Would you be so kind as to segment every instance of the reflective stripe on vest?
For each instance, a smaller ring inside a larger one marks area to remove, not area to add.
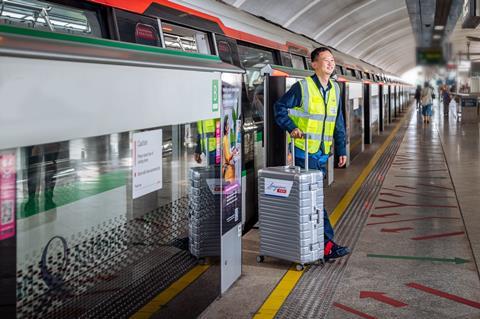
[[[303,132],[309,135],[308,148],[308,152],[312,154],[317,153],[320,148],[322,142],[323,142],[325,154],[329,154],[333,140],[333,135],[338,109],[338,103],[340,96],[340,90],[337,83],[330,79],[331,87],[327,94],[327,102],[325,103],[323,96],[312,78],[309,77],[299,82],[302,93],[302,105],[289,109],[289,116],[297,127]],[[295,146],[305,151],[305,141],[302,139],[295,139]]]
[[[215,150],[216,150],[216,138],[215,134],[216,128],[216,120],[214,119],[211,119],[207,120],[197,121],[198,134],[200,134],[201,140],[201,147],[202,151],[205,151],[205,146],[208,139],[208,151],[211,152]]]

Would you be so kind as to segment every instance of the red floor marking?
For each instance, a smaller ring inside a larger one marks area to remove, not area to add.
[[[424,194],[416,192],[410,192],[402,190],[394,189],[386,187],[384,187],[381,189],[389,190],[397,192],[405,193],[410,194],[417,195],[421,195],[427,197],[427,196],[431,198],[454,198],[454,196],[450,196],[436,195]]]
[[[416,187],[412,187],[403,185],[395,185],[395,187],[401,188],[416,189]]]
[[[359,311],[342,304],[335,302],[334,301],[333,305],[343,310],[357,315],[363,318],[368,319],[377,319],[377,318],[361,312]]]
[[[370,223],[367,224],[367,226],[372,225],[386,224],[402,222],[409,221],[421,220],[434,219],[459,219],[461,218],[451,217],[418,217],[420,218],[415,218],[399,220],[382,222]]]
[[[410,284],[406,284],[406,286],[416,289],[442,297],[448,299],[455,301],[455,302],[462,303],[469,306],[480,309],[480,303],[470,300],[454,295],[435,289],[416,283],[408,283]]]
[[[409,227],[404,227],[402,228],[383,228],[382,227],[381,232],[383,232],[398,233],[399,231],[408,230],[413,230],[413,228]]]
[[[375,209],[393,208],[402,207],[420,207],[439,208],[457,208],[457,206],[449,205],[434,205],[414,204],[406,204],[388,200],[383,199],[379,199],[379,201],[393,204],[394,205],[380,206],[375,207]]]
[[[400,301],[393,299],[384,295],[386,294],[381,292],[367,291],[361,291],[360,293],[360,297],[361,299],[366,298],[371,298],[376,300],[390,305],[394,307],[403,307],[408,305]]]
[[[391,193],[381,192],[380,195],[386,196],[390,196],[398,198],[402,198],[403,196]]]
[[[384,218],[385,217],[399,215],[398,213],[387,213],[385,214],[371,214],[370,217]]]
[[[420,183],[418,183],[418,185],[427,186],[431,187],[444,189],[448,190],[452,190],[453,192],[453,189],[451,188],[441,186],[428,184]]]
[[[445,171],[448,169],[425,169],[417,167],[403,167],[399,169],[406,170],[407,170],[411,169],[409,170],[416,169],[421,170],[423,172],[430,172],[441,171]]]
[[[460,232],[455,232],[449,233],[439,234],[424,236],[409,238],[412,240],[425,240],[438,238],[443,237],[455,236],[464,234],[464,232],[462,231]]]

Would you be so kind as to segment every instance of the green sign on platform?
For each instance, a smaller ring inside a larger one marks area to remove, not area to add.
[[[212,111],[214,112],[218,111],[218,106],[219,108],[218,101],[219,96],[218,91],[218,81],[219,80],[216,79],[212,80]]]

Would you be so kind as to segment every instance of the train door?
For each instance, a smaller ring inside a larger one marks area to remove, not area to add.
[[[246,209],[243,218],[244,232],[248,231],[257,222],[258,218],[257,195],[258,191],[257,184],[257,174],[258,170],[264,167],[264,141],[263,137],[264,131],[264,91],[265,89],[264,78],[261,73],[261,69],[268,64],[277,64],[277,57],[274,52],[264,48],[237,43],[238,54],[241,66],[246,72],[243,77],[242,94],[242,101],[243,123],[242,133],[243,139],[243,153],[244,157],[242,173],[245,180],[245,201]]]
[[[364,108],[363,83],[356,81],[349,82],[346,82],[345,89],[345,118],[347,129],[347,165],[364,150]]]
[[[394,99],[394,89],[393,85],[389,84],[388,88],[389,90],[389,121],[391,124],[394,120],[395,113],[394,108],[395,104]]]
[[[385,116],[384,103],[385,105],[384,96],[383,84],[379,84],[379,131],[384,131],[385,127],[384,122]]]
[[[337,80],[340,90],[340,98],[342,107],[342,111],[344,118],[346,134],[347,134],[347,142],[348,140],[349,135],[350,137],[350,131],[349,133],[350,126],[348,123],[348,115],[349,117],[348,110],[349,112],[348,104],[346,98],[346,94],[347,86],[346,81],[342,80]],[[338,167],[338,157],[335,153],[334,162],[335,167]],[[350,163],[349,159],[344,167],[349,167]],[[348,150],[348,142],[346,146]]]
[[[265,134],[264,138],[265,144],[265,166],[282,166],[287,164],[288,156],[286,132],[277,125],[274,118],[274,104],[284,93],[290,89],[293,84],[302,79],[313,74],[312,71],[289,68],[273,65],[275,66],[268,65],[261,70],[265,77],[265,126]]]
[[[388,85],[385,84],[385,82],[382,86],[383,95],[382,100],[383,98],[383,113],[384,111],[383,126],[385,130],[390,121],[390,117],[389,100],[389,94],[388,89],[389,91]]]
[[[379,134],[379,118],[380,114],[379,107],[379,88],[377,83],[370,82],[364,84],[364,122],[365,132],[364,136],[365,140],[365,144],[369,144],[373,143],[373,137]]]
[[[401,87],[399,86],[397,86],[397,102],[398,100],[397,109],[397,114],[400,115],[402,111],[401,94]]]
[[[399,101],[400,109],[400,113],[402,113],[404,109],[404,104],[403,87],[401,86],[399,86]]]
[[[399,108],[398,101],[398,86],[394,85],[393,88],[393,92],[394,92],[393,96],[394,100],[394,117],[397,118],[398,116],[398,106]]]

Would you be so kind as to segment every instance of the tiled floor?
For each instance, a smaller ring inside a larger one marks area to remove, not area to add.
[[[408,127],[399,149],[383,181],[382,187],[370,210],[368,218],[352,254],[338,263],[346,266],[343,276],[339,279],[327,317],[332,318],[480,318],[480,284],[478,266],[480,251],[480,218],[478,214],[480,187],[479,183],[480,167],[477,162],[480,157],[479,124],[459,120],[455,116],[444,117],[442,110],[436,106],[431,124],[423,123],[419,113],[414,110],[408,114]],[[256,229],[244,237],[244,274],[225,295],[210,306],[200,318],[251,318],[290,265],[279,261],[256,265],[253,259],[258,248],[258,236]],[[350,184],[356,179],[350,176]],[[315,290],[309,294],[319,294]]]
[[[461,189],[470,184],[465,175],[461,177],[458,171],[450,175],[449,166],[457,167],[456,161],[472,156],[475,151],[465,151],[460,158],[450,158],[454,163],[447,163],[441,139],[445,126],[454,127],[461,124],[443,119],[437,112],[433,123],[423,124],[417,113],[413,113],[404,140],[386,177],[379,195],[374,205],[342,279],[335,293],[334,302],[327,318],[350,318],[354,317],[375,318],[478,318],[480,314],[480,284],[477,268],[467,232],[460,205],[465,192]],[[478,145],[478,132],[476,137],[469,135],[470,146]],[[480,167],[470,165],[470,173],[477,174]],[[451,147],[450,143],[458,144],[458,140],[451,138],[445,148]],[[456,135],[460,140],[463,135]]]

